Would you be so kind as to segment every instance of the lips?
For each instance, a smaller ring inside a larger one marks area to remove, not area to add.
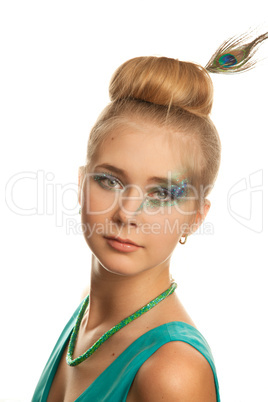
[[[127,252],[131,252],[139,250],[143,246],[140,246],[134,242],[128,239],[123,239],[119,237],[105,237],[105,240],[106,238],[108,244],[114,249],[118,251]]]
[[[119,237],[105,237],[106,239],[115,240],[121,243],[131,244],[138,247],[142,247],[132,241],[128,239],[123,239]]]

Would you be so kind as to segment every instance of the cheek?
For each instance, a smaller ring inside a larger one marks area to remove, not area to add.
[[[150,227],[151,228],[147,227],[147,232],[143,230],[144,231],[145,243],[147,247],[147,251],[151,262],[157,265],[158,261],[164,261],[171,256],[173,252],[177,245],[182,233],[181,228],[181,220],[176,213],[176,217],[167,215],[162,217],[156,216],[152,222],[150,222]],[[148,220],[146,224],[149,224]]]
[[[184,215],[173,212],[169,214],[158,214],[154,216],[147,216],[146,219],[142,226],[143,234],[148,236],[148,240],[153,243],[157,245],[161,249],[173,249],[177,243],[182,234],[185,229],[186,225],[188,225],[188,221]]]
[[[188,203],[175,204],[175,205],[158,208],[147,209],[146,211],[143,211],[144,215],[144,219],[152,228],[152,234],[153,232],[153,228],[159,228],[162,233],[171,234],[175,232],[179,235],[184,231],[186,226],[190,225],[193,220],[196,213],[194,207],[194,203],[186,202]],[[174,228],[174,230],[171,229]]]
[[[93,183],[93,184],[86,186],[83,194],[84,200],[84,207],[83,212],[90,216],[91,215],[95,216],[107,214],[113,210],[118,201],[119,193],[115,191],[106,191],[100,187],[97,183]]]
[[[162,214],[159,209],[159,213],[153,216],[146,215],[146,223],[143,225],[148,225],[147,230],[148,237],[147,238],[154,251],[158,256],[169,255],[172,253],[182,235],[187,232],[194,219],[195,215],[194,203],[188,202],[177,206],[173,205],[170,209],[162,209]]]

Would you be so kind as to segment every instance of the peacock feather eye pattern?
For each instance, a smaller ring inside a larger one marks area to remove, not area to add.
[[[234,54],[233,54],[228,53],[221,56],[220,57],[218,61],[219,65],[224,68],[228,68],[232,67],[238,63],[238,61]]]
[[[205,68],[212,73],[233,73],[242,72],[250,69],[255,66],[257,61],[253,59],[253,57],[258,49],[258,48],[263,41],[268,38],[268,32],[265,33],[258,36],[252,40],[252,37],[255,31],[250,31],[250,32],[237,36],[232,37],[223,43],[210,59]]]

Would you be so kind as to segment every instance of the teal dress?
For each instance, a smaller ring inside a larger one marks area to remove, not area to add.
[[[216,370],[212,354],[209,345],[199,331],[190,325],[183,322],[173,321],[159,326],[145,333],[136,340],[119,355],[75,401],[76,402],[122,402],[126,401],[129,390],[136,374],[143,363],[156,351],[163,345],[172,341],[182,341],[188,343],[200,352],[208,361],[213,371],[217,396],[217,402],[220,402],[219,388]],[[64,350],[68,342],[82,303],[81,303],[65,327],[56,344],[39,380],[31,402],[46,402],[55,375]]]

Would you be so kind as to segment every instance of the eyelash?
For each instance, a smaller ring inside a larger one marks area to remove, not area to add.
[[[181,182],[179,186],[175,185],[171,185],[171,187],[170,188],[162,187],[158,187],[154,189],[150,192],[150,194],[155,193],[155,194],[160,193],[166,193],[166,197],[164,198],[168,197],[168,199],[163,200],[159,199],[155,199],[151,198],[152,199],[146,201],[148,207],[149,206],[155,206],[159,207],[164,206],[172,206],[179,203],[184,198],[185,198],[188,192],[187,190],[187,186],[188,180],[186,179]]]
[[[150,207],[154,207],[171,206],[176,204],[186,197],[188,193],[187,188],[188,179],[184,179],[179,185],[181,186],[173,185],[169,188],[162,186],[157,187],[152,189],[146,196],[146,205]],[[113,174],[109,173],[96,173],[93,178],[100,186],[106,190],[113,191],[120,191],[124,189],[117,189],[106,184],[104,184],[105,180],[116,181],[120,186],[124,187],[120,179]],[[167,195],[168,199],[166,200],[157,199],[149,196],[151,194],[157,194],[165,192]]]
[[[104,184],[102,183],[106,180],[115,181],[117,181],[117,183],[123,186],[123,185],[119,179],[113,174],[105,173],[98,173],[93,176],[94,180],[98,182],[99,185],[103,188],[107,190],[117,191],[120,189],[115,189]]]

